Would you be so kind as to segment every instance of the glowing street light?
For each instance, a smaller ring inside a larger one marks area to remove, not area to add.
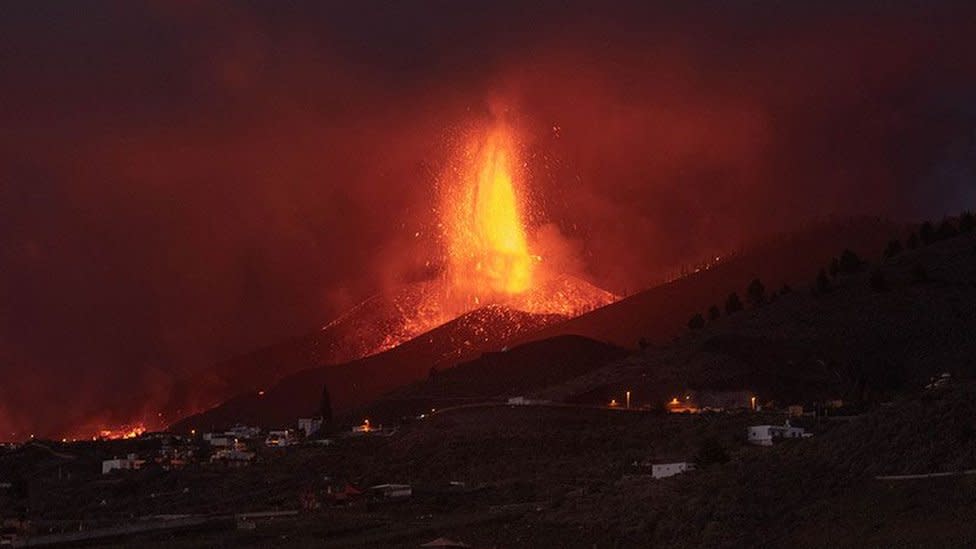
[[[631,404],[631,391],[627,390],[629,391],[626,391],[626,408],[630,410]]]

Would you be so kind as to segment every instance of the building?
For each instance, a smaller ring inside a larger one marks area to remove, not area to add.
[[[141,468],[145,464],[144,460],[138,458],[137,454],[131,453],[125,458],[117,458],[109,460],[103,460],[102,465],[102,474],[108,474],[115,470],[136,470]]]
[[[249,426],[239,424],[234,426],[224,434],[232,438],[249,440],[258,439],[261,433],[261,429],[259,427]]]
[[[791,426],[788,420],[784,425],[780,426],[776,425],[765,425],[751,426],[747,428],[747,438],[749,443],[764,446],[769,446],[773,445],[774,441],[780,439],[792,439],[805,438],[813,435],[805,432],[803,428]]]
[[[318,432],[321,428],[324,422],[322,417],[314,417],[310,418],[298,418],[298,431],[303,432],[305,437],[309,437]]]
[[[675,462],[671,463],[652,464],[652,477],[656,479],[671,477],[686,472],[695,470],[695,464],[688,462]]]
[[[265,440],[265,445],[269,447],[288,447],[296,442],[293,431],[289,430],[273,430],[268,432],[268,436]]]
[[[507,400],[507,404],[512,405],[541,405],[551,403],[547,400],[535,399],[530,399],[523,396],[514,396],[516,397],[511,397]]]
[[[402,484],[382,484],[370,487],[368,490],[373,495],[378,496],[384,499],[401,499],[410,498],[412,495],[412,488],[410,485]]]

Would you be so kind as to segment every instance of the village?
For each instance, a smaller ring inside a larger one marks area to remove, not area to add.
[[[409,503],[392,509],[426,509],[432,502],[463,501],[492,491],[490,478],[437,478],[436,482],[408,470],[386,476],[357,474],[354,467],[305,471],[302,483],[283,490],[289,495],[272,498],[273,504],[259,509],[261,497],[247,504],[200,508],[185,504],[201,487],[198,479],[275,470],[307,455],[356,462],[383,445],[394,444],[404,434],[425,428],[424,423],[454,421],[472,414],[494,416],[508,412],[530,416],[555,414],[558,418],[589,421],[605,416],[685,430],[701,421],[739,426],[724,438],[737,443],[691,440],[680,452],[664,443],[665,451],[636,455],[632,447],[617,457],[618,465],[611,468],[624,481],[654,480],[689,474],[716,461],[728,461],[729,455],[813,436],[834,422],[851,419],[840,399],[779,407],[748,391],[687,391],[657,405],[639,401],[634,391],[627,391],[602,405],[561,403],[521,395],[451,407],[425,409],[385,427],[368,419],[342,427],[321,417],[298,418],[294,426],[268,430],[240,424],[221,430],[188,433],[148,432],[128,439],[63,442],[32,440],[4,445],[0,455],[45,453],[48,461],[42,470],[34,472],[34,481],[50,487],[90,484],[97,488],[78,489],[78,509],[51,507],[52,519],[26,520],[27,515],[37,518],[38,495],[28,493],[26,500],[17,501],[17,478],[0,478],[0,497],[9,503],[2,508],[19,511],[3,517],[2,543],[13,547],[106,538],[125,532],[155,532],[202,527],[236,528],[245,533],[271,523],[337,511],[345,515],[370,514],[389,505]],[[141,504],[133,507],[124,504],[132,495],[113,501],[118,486],[133,485]],[[168,487],[157,491],[143,485],[147,475]],[[145,516],[132,513],[137,507],[145,507]]]

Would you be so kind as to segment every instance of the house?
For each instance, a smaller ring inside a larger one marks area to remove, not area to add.
[[[137,454],[131,453],[125,458],[117,458],[109,460],[103,460],[102,465],[102,474],[108,474],[115,470],[136,470],[141,468],[145,464],[144,460],[138,458]]]
[[[314,417],[310,418],[298,418],[298,431],[303,432],[305,437],[309,437],[311,436],[320,430],[324,422],[323,417]]]
[[[226,433],[205,433],[203,436],[203,440],[208,443],[211,447],[220,448],[227,448],[232,447],[235,441],[233,435],[229,435]]]
[[[695,470],[695,464],[688,462],[675,462],[671,463],[652,464],[652,477],[656,479],[671,477],[682,473]]]
[[[803,405],[795,404],[787,407],[788,415],[791,417],[799,417],[804,415],[804,409]]]
[[[384,499],[404,499],[412,497],[412,488],[410,485],[402,484],[382,484],[370,487],[368,490],[371,494],[381,497]]]
[[[775,439],[790,439],[805,438],[813,435],[805,432],[803,428],[791,426],[788,420],[783,426],[773,425],[765,425],[751,426],[747,428],[747,438],[749,443],[764,446],[772,446]]]
[[[250,440],[259,438],[261,431],[260,427],[249,426],[238,424],[227,431],[225,435],[233,438]]]
[[[265,445],[269,447],[286,447],[292,445],[296,442],[293,431],[289,430],[273,430],[268,432],[268,436],[265,440]]]
[[[255,457],[255,453],[249,450],[245,444],[239,441],[234,441],[233,445],[228,448],[221,448],[215,451],[211,456],[210,461],[223,463],[236,466],[249,464]]]

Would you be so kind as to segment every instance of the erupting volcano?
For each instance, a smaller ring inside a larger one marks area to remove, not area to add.
[[[497,125],[486,131],[473,134],[457,156],[457,161],[442,179],[440,203],[437,209],[443,255],[437,262],[440,268],[436,277],[430,280],[405,285],[389,295],[374,296],[325,327],[348,334],[342,343],[353,355],[364,356],[388,349],[463,315],[485,307],[493,308],[492,323],[500,316],[514,319],[507,335],[516,336],[524,329],[511,313],[537,315],[549,322],[569,318],[613,302],[616,296],[571,275],[547,270],[545,259],[531,250],[531,229],[526,220],[524,194],[519,192],[525,180],[519,171],[518,148],[513,130],[503,125]]]

